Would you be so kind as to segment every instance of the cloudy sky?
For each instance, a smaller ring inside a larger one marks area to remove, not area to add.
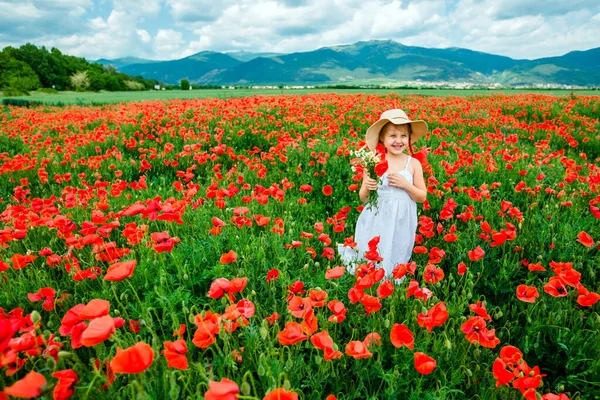
[[[600,46],[600,0],[305,0],[0,0],[0,48],[28,43],[58,48],[64,53],[84,57],[90,60],[131,56],[163,60],[180,58],[205,50],[219,51],[280,52],[284,53],[308,51],[323,47],[376,39],[391,39],[407,45],[438,48],[459,47],[522,59],[530,59],[562,55],[573,50],[585,50]]]

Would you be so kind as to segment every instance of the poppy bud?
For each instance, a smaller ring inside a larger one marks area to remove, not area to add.
[[[53,357],[48,357],[46,361],[46,368],[50,369],[48,370],[53,370],[56,363]]]
[[[31,314],[31,320],[32,320],[34,324],[40,321],[41,321],[41,316],[38,312],[34,310]]]
[[[47,328],[53,328],[54,326],[54,322],[52,321],[48,321],[46,325],[49,327]]]
[[[451,349],[452,345],[449,339],[446,338],[445,343],[445,347],[449,350]]]
[[[290,390],[291,386],[291,384],[289,380],[287,379],[285,379],[283,384],[283,388],[286,390]]]
[[[263,365],[259,365],[258,369],[257,370],[258,375],[260,376],[264,376],[266,371],[265,370],[264,366]]]
[[[319,365],[322,363],[323,359],[323,358],[317,355],[315,357],[315,362],[318,366]]]
[[[116,310],[113,310],[114,314],[118,316],[119,314],[120,316],[120,311],[118,309],[114,309]]]
[[[188,274],[187,273],[183,275],[183,279],[186,280],[190,279],[189,278]]]
[[[385,321],[384,319],[384,324],[385,328],[389,328],[390,324],[390,322],[387,318]]]
[[[195,319],[194,316],[195,315],[189,314],[188,319],[189,322],[193,324]]]
[[[243,395],[248,396],[250,395],[251,388],[248,382],[243,382],[240,388],[241,391]]]
[[[69,358],[73,355],[72,354],[71,352],[63,351],[59,351],[58,354],[59,359],[68,358]]]
[[[466,372],[469,377],[471,377],[473,375],[471,370],[469,369],[465,369]]]
[[[261,337],[264,341],[268,335],[268,331],[264,326],[260,328],[259,332],[261,336]]]

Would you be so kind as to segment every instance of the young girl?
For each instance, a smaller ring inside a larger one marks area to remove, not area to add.
[[[377,121],[367,131],[365,140],[369,149],[375,153],[379,143],[383,147],[389,170],[382,175],[382,182],[379,186],[375,178],[364,175],[359,194],[362,203],[366,202],[371,191],[378,191],[377,206],[372,209],[365,207],[358,218],[354,239],[357,245],[354,249],[338,244],[338,251],[346,265],[363,261],[364,254],[369,250],[368,242],[376,236],[380,237],[378,248],[379,255],[383,258],[382,264],[386,276],[390,276],[395,266],[400,263],[406,263],[410,260],[414,244],[417,225],[417,203],[424,203],[427,194],[421,163],[404,152],[408,150],[412,152],[412,144],[427,133],[427,124],[422,120],[411,121],[401,109],[393,109],[384,112]],[[348,270],[353,273],[353,269]]]

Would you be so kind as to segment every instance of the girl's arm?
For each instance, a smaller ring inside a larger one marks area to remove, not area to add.
[[[414,166],[413,183],[412,185],[408,182],[409,183],[405,189],[413,200],[418,203],[423,203],[426,199],[427,195],[427,191],[423,175],[423,171],[421,163],[417,160],[413,158]]]
[[[359,196],[360,200],[364,203],[368,200],[370,193],[370,191],[377,190],[377,181],[373,179],[371,179],[366,173],[363,177],[362,183],[359,192]]]

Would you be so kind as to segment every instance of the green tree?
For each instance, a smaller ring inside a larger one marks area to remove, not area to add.
[[[0,88],[6,89],[11,88],[15,89],[18,91],[26,92],[30,90],[34,90],[40,87],[40,81],[37,75],[31,67],[26,63],[10,56],[8,52],[0,52]]]
[[[126,87],[123,81],[119,76],[113,75],[108,75],[105,81],[105,85],[104,89],[110,91],[122,91],[126,90]]]
[[[181,90],[189,90],[190,88],[190,84],[188,80],[186,79],[182,79],[180,85]]]

